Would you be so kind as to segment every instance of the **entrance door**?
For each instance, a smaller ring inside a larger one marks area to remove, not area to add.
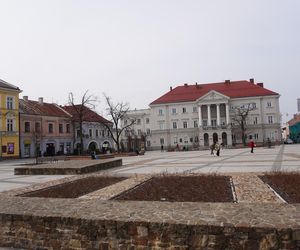
[[[53,143],[47,143],[46,146],[46,152],[47,156],[54,156],[55,154],[55,147]]]
[[[227,134],[228,133],[224,132],[222,134],[222,142],[225,147],[227,144]]]
[[[204,135],[204,146],[209,146],[209,136],[206,132]]]
[[[24,157],[30,157],[30,146],[32,145],[28,144],[25,144],[24,147]]]

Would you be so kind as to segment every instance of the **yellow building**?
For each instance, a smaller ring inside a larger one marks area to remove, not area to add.
[[[0,159],[5,158],[19,158],[19,94],[21,91],[19,88],[4,81],[0,79],[0,139]]]

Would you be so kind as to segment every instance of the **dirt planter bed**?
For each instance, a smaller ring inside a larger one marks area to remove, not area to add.
[[[230,177],[226,176],[209,175],[185,176],[167,175],[165,176],[154,177],[138,186],[137,187],[123,193],[113,199],[118,200],[150,201],[160,201],[183,202],[233,202],[234,198],[230,181]]]
[[[260,176],[259,177],[273,189],[274,189],[277,194],[281,196],[286,202],[291,203],[300,203],[300,173],[298,172],[274,172],[276,173],[267,174]]]
[[[28,197],[33,197],[56,198],[76,198],[84,195],[111,185],[124,180],[127,178],[121,177],[111,177],[101,176],[99,177],[89,177],[78,179],[73,181],[67,182],[57,185],[56,185],[30,192],[19,195],[17,196]]]

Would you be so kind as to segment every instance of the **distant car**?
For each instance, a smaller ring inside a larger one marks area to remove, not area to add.
[[[285,140],[284,143],[285,144],[293,144],[294,143],[292,139],[289,138]]]

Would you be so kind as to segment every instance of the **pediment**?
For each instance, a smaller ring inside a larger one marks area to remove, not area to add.
[[[205,102],[212,103],[220,101],[226,101],[230,99],[228,96],[221,94],[221,93],[214,90],[212,90],[210,91],[198,99],[197,102]]]

